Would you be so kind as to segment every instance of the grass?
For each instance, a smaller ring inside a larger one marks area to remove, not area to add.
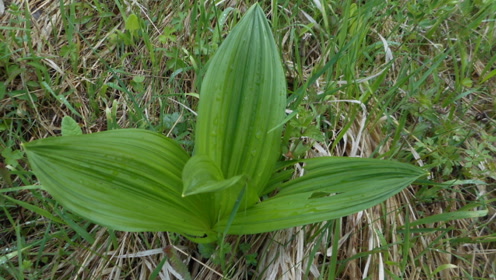
[[[288,113],[292,116],[285,128],[283,158],[296,158],[329,155],[385,158],[420,165],[430,172],[430,181],[420,182],[374,208],[334,221],[252,236],[230,236],[218,247],[199,246],[171,233],[136,233],[116,232],[87,222],[65,210],[37,187],[20,144],[31,140],[60,134],[61,117],[68,115],[76,119],[85,133],[124,127],[137,127],[158,131],[175,139],[191,152],[199,85],[206,63],[252,1],[189,2],[179,1],[4,1],[5,11],[0,17],[0,184],[0,279],[221,279],[491,279],[496,279],[496,160],[496,68],[496,3],[492,1],[270,1],[261,3],[271,20],[274,33],[283,57],[289,89]]]

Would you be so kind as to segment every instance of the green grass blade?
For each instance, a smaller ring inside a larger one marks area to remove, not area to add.
[[[26,202],[15,199],[8,196],[3,195],[3,197],[19,205],[36,213],[42,216],[52,220],[58,223],[64,223],[64,221],[48,212],[48,211],[37,206],[30,204]]]
[[[478,218],[486,216],[488,214],[488,210],[468,211],[458,211],[438,214],[427,217],[414,221],[410,223],[410,227],[418,226],[419,225],[436,223],[449,221],[454,220],[473,218]]]

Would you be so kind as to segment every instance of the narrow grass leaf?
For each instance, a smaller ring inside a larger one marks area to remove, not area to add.
[[[8,196],[3,195],[4,198],[9,200],[17,204],[42,216],[54,221],[58,223],[64,223],[64,221],[48,212],[48,211],[39,207],[28,203],[23,201],[17,200]]]
[[[431,276],[434,277],[436,277],[434,276],[444,270],[449,269],[454,269],[459,267],[453,264],[444,264],[439,266],[433,271]]]
[[[410,225],[412,227],[425,224],[429,224],[443,222],[447,222],[453,220],[463,219],[478,218],[486,216],[488,214],[488,210],[468,211],[458,211],[438,214],[427,217],[411,222]]]
[[[66,213],[59,213],[59,215],[65,222],[68,225],[77,233],[77,235],[86,240],[89,244],[93,244],[95,242],[95,238],[85,229],[84,225],[81,225],[74,221],[72,217]],[[89,221],[84,224],[89,225]]]
[[[493,70],[484,76],[480,82],[481,84],[484,83],[493,77],[496,76],[496,69]]]
[[[12,192],[17,191],[24,190],[39,189],[43,187],[39,185],[29,185],[27,186],[16,187],[6,188],[0,189],[0,193]]]
[[[41,82],[42,87],[44,87],[54,98],[60,102],[65,106],[75,115],[81,118],[83,118],[81,114],[70,104],[65,96],[61,94],[57,95],[47,82]]]

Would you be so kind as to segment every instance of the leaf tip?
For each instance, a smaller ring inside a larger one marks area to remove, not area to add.
[[[182,198],[186,198],[185,197],[190,195],[193,193],[184,191],[181,195]]]

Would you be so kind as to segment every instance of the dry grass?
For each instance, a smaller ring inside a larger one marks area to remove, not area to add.
[[[312,124],[322,130],[323,139],[313,139],[311,135],[287,143],[290,148],[305,139],[305,157],[329,155],[392,158],[425,166],[434,182],[454,180],[451,184],[412,186],[380,205],[336,221],[252,236],[230,237],[225,241],[233,247],[224,257],[229,261],[225,272],[214,258],[203,258],[197,245],[179,236],[167,233],[135,233],[113,232],[65,213],[45,192],[19,189],[5,194],[16,199],[35,205],[63,218],[66,224],[52,222],[34,212],[1,198],[0,279],[149,279],[154,274],[161,279],[212,279],[328,279],[334,275],[336,279],[496,279],[495,142],[495,119],[495,77],[482,81],[495,66],[494,46],[484,51],[481,46],[495,41],[496,29],[489,19],[465,30],[456,23],[463,14],[460,7],[444,15],[435,30],[408,22],[403,2],[395,6],[397,13],[384,9],[379,20],[364,15],[349,21],[349,29],[342,31],[338,25],[349,10],[345,4],[328,11],[328,23],[310,3],[281,3],[276,36],[283,52],[290,89],[294,93],[337,53],[345,58],[332,65],[332,69],[303,91],[306,96],[296,106],[313,117]],[[4,81],[5,93],[0,103],[2,149],[18,149],[21,142],[60,134],[61,119],[66,115],[74,116],[86,133],[104,130],[110,127],[141,127],[160,131],[179,140],[187,147],[192,138],[196,97],[185,93],[196,93],[202,67],[215,49],[211,29],[217,26],[217,16],[207,17],[214,9],[212,3],[200,5],[178,1],[91,1],[70,5],[71,1],[4,1],[6,8],[13,4],[20,8],[18,12],[7,12],[0,16],[0,31],[9,57],[0,57],[0,81]],[[10,166],[4,153],[2,188],[36,184],[23,157],[16,160],[19,166]],[[146,34],[134,37],[131,44],[118,36],[127,33],[124,16],[135,13],[149,23]],[[448,217],[422,222],[422,218],[442,214],[486,209],[489,213],[481,217]],[[440,35],[453,36],[474,32],[466,43],[444,40]],[[448,172],[438,158],[460,152]],[[337,41],[352,39],[357,34],[357,43],[341,54]],[[463,74],[472,79],[474,85],[459,92]],[[219,8],[233,7],[243,9],[248,5],[226,0]],[[164,118],[175,112],[180,114],[172,126],[164,124]],[[237,17],[230,16],[223,29],[228,30]],[[487,152],[487,157],[479,159],[469,152]],[[168,39],[161,37],[168,28],[176,28]],[[443,51],[447,55],[440,64],[433,63]],[[145,78],[141,85],[132,79],[138,76]],[[250,245],[244,252],[239,249],[241,243]],[[433,7],[430,20],[441,7]],[[448,149],[453,142],[460,143],[455,149]],[[177,50],[176,57],[165,52]],[[372,42],[380,45],[372,52]],[[424,83],[416,83],[427,73]],[[470,156],[476,161],[469,166]],[[437,93],[427,94],[433,87]],[[167,255],[171,261],[162,263]],[[462,94],[473,89],[473,94]]]

